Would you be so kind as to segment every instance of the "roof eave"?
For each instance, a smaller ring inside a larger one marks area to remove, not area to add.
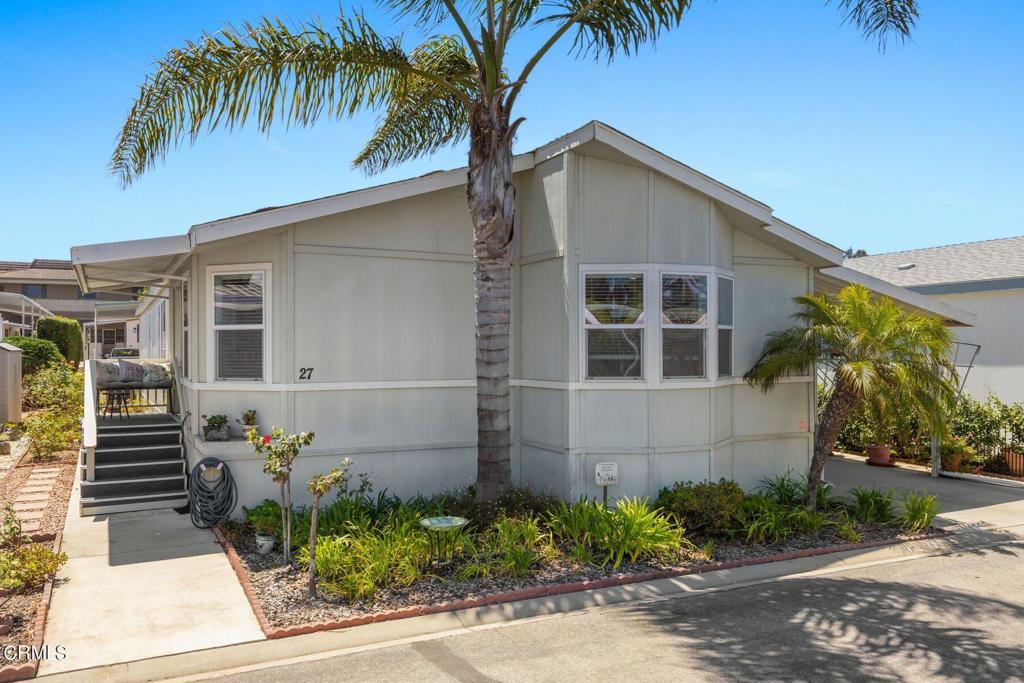
[[[847,284],[860,284],[877,293],[897,301],[941,318],[950,326],[972,327],[977,322],[975,314],[950,305],[946,303],[892,283],[843,266],[825,268],[817,271],[816,280],[823,279],[841,287]]]

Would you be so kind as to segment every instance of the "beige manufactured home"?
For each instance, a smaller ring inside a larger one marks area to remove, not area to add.
[[[741,381],[768,332],[791,324],[792,298],[815,288],[820,269],[841,265],[843,252],[775,218],[770,208],[596,121],[515,160],[519,241],[515,272],[513,338],[513,476],[519,483],[570,498],[598,494],[593,471],[598,462],[617,462],[620,482],[609,494],[646,496],[675,481],[729,478],[753,488],[764,476],[807,468],[816,413],[813,377],[791,377],[768,396]],[[290,431],[313,430],[317,436],[300,460],[298,481],[348,455],[381,488],[406,496],[468,485],[475,479],[476,446],[472,232],[465,200],[464,168],[194,226],[184,236],[77,247],[71,253],[83,289],[147,285],[169,303],[169,353],[174,359],[185,450],[190,464],[208,455],[225,460],[238,481],[240,502],[246,506],[276,493],[245,441],[207,442],[201,436],[201,415],[221,413],[233,418],[253,407],[264,432],[274,424]],[[910,304],[958,321],[953,310],[907,293]]]

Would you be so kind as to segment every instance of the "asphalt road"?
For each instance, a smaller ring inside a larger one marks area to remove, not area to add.
[[[631,681],[796,681],[841,683],[867,681],[917,681],[1024,682],[1024,542],[953,555],[884,564],[811,578],[794,579],[683,598],[589,610],[507,624],[462,635],[416,642],[218,678],[231,683],[282,683],[407,681],[480,683],[534,681],[580,682]]]

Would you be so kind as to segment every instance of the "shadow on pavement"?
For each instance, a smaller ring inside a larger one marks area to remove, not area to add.
[[[665,601],[628,608],[626,618],[638,624],[658,629],[679,639],[679,647],[712,672],[728,680],[747,681],[762,680],[856,682],[951,679],[976,683],[1021,680],[1024,675],[1024,651],[1022,647],[1024,607],[965,591],[878,580],[819,577],[784,581],[763,587],[723,592],[697,598]],[[1024,561],[1024,549],[1018,546],[1010,551]],[[992,633],[1000,634],[1003,640],[994,641]]]

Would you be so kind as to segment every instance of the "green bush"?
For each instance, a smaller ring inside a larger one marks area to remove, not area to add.
[[[472,527],[479,529],[485,529],[502,517],[542,517],[557,504],[558,499],[552,496],[536,493],[525,487],[513,488],[504,492],[492,501],[484,502],[476,500],[474,486],[452,492],[443,493],[429,498],[417,497],[408,503],[426,515],[439,514],[461,516],[469,519]]]
[[[695,484],[691,482],[678,483],[662,489],[654,506],[672,515],[694,539],[730,538],[740,526],[744,502],[746,495],[736,482],[723,479],[717,483],[703,482]]]
[[[672,518],[659,510],[652,509],[646,500],[635,498],[620,499],[613,510],[606,509],[599,502],[582,499],[571,506],[561,502],[548,514],[548,526],[555,541],[565,547],[569,557],[579,562],[591,563],[602,567],[611,564],[616,570],[627,559],[632,563],[641,560],[660,560],[675,557],[686,542],[683,528]]]
[[[341,536],[329,536],[318,539],[316,551],[316,567],[321,585],[325,591],[351,600],[370,599],[381,587],[407,587],[420,578],[429,560],[429,543],[425,533],[419,528],[417,515],[397,515],[393,521],[373,530],[357,530]],[[308,564],[309,556],[307,547],[299,550],[298,557],[300,562]]]
[[[7,503],[4,507],[3,521],[0,525],[0,589],[14,591],[41,586],[46,578],[54,574],[67,560],[65,553],[57,553],[41,544],[34,544],[24,535],[16,512],[11,504]]]
[[[78,421],[54,410],[43,410],[27,415],[22,422],[23,433],[28,437],[28,448],[34,459],[47,460],[53,458],[57,452],[69,449],[77,438]]]
[[[83,359],[82,332],[81,327],[78,321],[60,316],[43,318],[38,321],[36,331],[38,338],[48,340],[54,343],[66,360],[77,365]]]
[[[53,410],[76,419],[82,416],[84,397],[84,374],[66,363],[56,362],[45,366],[26,378],[23,383],[25,403],[30,407]]]
[[[458,571],[461,579],[501,576],[516,578],[526,575],[542,557],[541,551],[548,537],[542,532],[539,521],[536,517],[527,516],[520,518],[500,517],[485,531],[474,538],[467,536],[463,538],[465,550],[469,558],[467,563]]]
[[[4,338],[4,342],[20,348],[22,352],[22,373],[27,376],[34,373],[50,364],[64,360],[63,356],[55,344],[51,341],[34,337],[27,337],[16,336]]]
[[[783,475],[778,475],[774,477],[761,479],[757,492],[783,506],[792,507],[805,504],[807,495],[807,487],[805,483],[793,476],[790,471]]]
[[[857,521],[865,523],[889,524],[893,519],[893,492],[876,489],[868,489],[857,487],[850,490],[854,502],[849,511]]]
[[[919,494],[915,492],[904,494],[901,500],[901,506],[900,523],[903,528],[912,532],[919,532],[929,528],[939,511],[939,505],[936,496]]]
[[[256,533],[268,536],[272,535],[277,536],[281,529],[282,517],[280,504],[276,500],[265,499],[262,503],[251,508],[243,508],[246,521]],[[307,530],[305,537],[309,535]]]
[[[747,542],[758,544],[777,544],[789,537],[794,532],[794,513],[799,510],[784,506],[775,500],[762,495],[755,495],[747,498],[744,505],[744,528]]]

